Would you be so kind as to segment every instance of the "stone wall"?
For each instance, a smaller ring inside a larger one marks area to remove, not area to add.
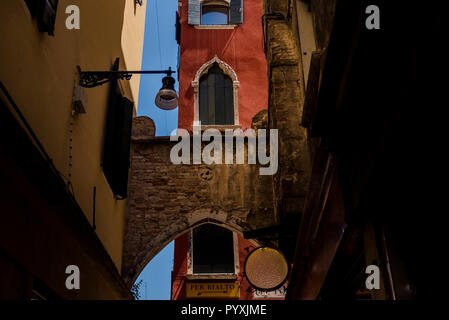
[[[263,24],[265,51],[268,65],[269,95],[268,113],[262,112],[253,118],[253,123],[262,123],[270,129],[279,129],[279,168],[275,176],[258,176],[258,166],[238,165],[220,165],[216,166],[194,165],[172,165],[168,157],[173,142],[166,138],[134,137],[132,155],[132,171],[128,217],[128,224],[125,239],[123,275],[130,285],[148,261],[170,241],[194,226],[210,219],[238,232],[279,224],[283,225],[286,232],[277,244],[287,257],[291,260],[296,242],[296,233],[302,214],[311,171],[312,144],[306,128],[301,125],[305,98],[305,86],[295,1],[275,0],[265,0]],[[329,39],[335,7],[335,0],[327,5],[322,1],[316,0],[311,3],[318,48],[325,48]]]
[[[154,137],[154,125],[151,119],[144,117],[137,117],[133,123],[133,135],[131,151],[131,165],[126,229],[125,234],[122,276],[130,287],[148,262],[171,241],[194,227],[207,222],[216,223],[239,233],[273,225],[274,221],[272,199],[272,176],[261,176],[257,165],[241,164],[223,165],[173,165],[170,160],[170,151],[175,142],[171,142],[169,137]]]
[[[292,14],[293,6],[289,6],[290,1],[266,0],[264,25],[269,84],[269,128],[279,129],[279,169],[274,178],[273,185],[275,217],[280,224],[293,227],[290,236],[294,237],[302,212],[310,173],[310,158],[309,154],[307,132],[305,128],[301,126],[301,121],[304,103],[304,79],[300,54],[298,36],[294,19],[296,15]],[[289,239],[280,243],[280,249],[290,258],[295,246],[295,240]]]

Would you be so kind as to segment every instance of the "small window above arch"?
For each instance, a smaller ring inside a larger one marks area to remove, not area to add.
[[[229,3],[226,1],[203,1],[201,7],[201,25],[225,25],[229,24]]]
[[[207,28],[211,26],[216,26],[218,27],[227,25],[232,26],[243,23],[243,0],[189,0],[188,13],[188,23],[191,25]]]

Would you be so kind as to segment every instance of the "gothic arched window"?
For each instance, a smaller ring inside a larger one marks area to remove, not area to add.
[[[231,274],[235,274],[234,257],[234,239],[233,232],[224,228],[211,224],[205,224],[193,229],[192,234],[193,246],[193,274],[227,273]],[[217,250],[218,245],[220,249]]]
[[[199,83],[199,119],[202,125],[234,125],[234,102],[233,83],[232,79],[221,70],[221,69],[216,62],[207,72],[207,73],[201,76]]]

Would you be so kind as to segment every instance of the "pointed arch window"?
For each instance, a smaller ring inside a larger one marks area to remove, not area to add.
[[[194,122],[201,121],[201,125],[212,126],[239,126],[238,99],[238,90],[239,84],[236,74],[229,65],[225,63],[216,56],[214,58],[203,65],[198,71],[194,81],[192,83],[194,90]]]
[[[208,73],[203,75],[200,80],[199,97],[199,114],[201,123],[205,125],[234,125],[234,112],[233,89],[232,79],[222,71],[216,63],[209,69]]]
[[[192,231],[193,249],[193,274],[234,273],[235,273],[234,260],[234,239],[233,232],[221,227],[211,224],[206,224],[198,227]],[[220,250],[216,250],[217,246],[220,246]]]

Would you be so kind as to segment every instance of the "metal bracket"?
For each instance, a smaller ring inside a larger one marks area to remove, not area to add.
[[[91,88],[96,87],[115,80],[130,80],[133,74],[165,74],[170,77],[176,71],[172,71],[170,66],[168,70],[146,71],[83,71],[79,70],[80,76],[80,86],[87,88]]]

